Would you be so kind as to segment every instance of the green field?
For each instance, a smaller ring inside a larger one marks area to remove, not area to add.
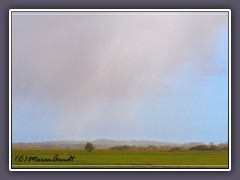
[[[138,169],[147,168],[228,168],[228,152],[171,152],[149,151],[124,151],[102,150],[96,150],[92,152],[88,152],[81,150],[12,150],[12,168],[49,168],[53,169],[60,168],[75,168],[79,169],[86,168],[140,168]],[[61,159],[67,160],[71,155],[76,157],[71,161],[61,161]],[[54,162],[50,161],[58,154],[59,160]],[[30,156],[31,158],[37,157],[37,159],[29,161]]]

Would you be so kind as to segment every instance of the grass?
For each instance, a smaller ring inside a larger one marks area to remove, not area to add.
[[[72,168],[70,169],[77,168],[228,168],[228,152],[171,152],[149,151],[123,151],[101,150],[96,150],[92,152],[88,152],[81,150],[63,150],[58,149],[54,150],[12,150],[12,168]],[[67,159],[70,155],[75,156],[74,160],[71,162],[32,162],[34,161],[27,162],[23,162],[27,155],[28,157],[32,156],[36,156],[40,159],[51,159],[58,154],[60,158]],[[20,156],[24,154],[22,163],[14,160]]]

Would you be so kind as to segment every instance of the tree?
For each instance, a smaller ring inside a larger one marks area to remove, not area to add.
[[[176,146],[171,148],[171,152],[180,152],[185,150],[183,149],[185,148]]]
[[[95,147],[94,147],[92,143],[87,142],[85,146],[85,150],[89,152],[93,151]]]
[[[147,149],[152,151],[157,150],[157,147],[153,145],[149,145],[147,148]]]
[[[193,151],[208,151],[209,150],[209,146],[207,145],[200,145],[192,147],[188,150]]]
[[[219,150],[219,147],[212,142],[210,142],[209,145],[209,150],[211,151],[215,151]]]

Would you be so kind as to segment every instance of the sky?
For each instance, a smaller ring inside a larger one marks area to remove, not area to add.
[[[12,136],[13,142],[36,142],[66,140],[91,140],[102,139],[125,140],[150,140],[179,143],[195,142],[214,143],[228,142],[228,12],[156,12],[152,13],[136,12],[73,12],[69,13],[57,12],[13,12],[12,19]]]

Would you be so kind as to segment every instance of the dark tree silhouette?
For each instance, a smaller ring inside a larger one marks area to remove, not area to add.
[[[89,152],[93,151],[94,149],[94,147],[92,143],[87,142],[85,146],[85,150]]]

